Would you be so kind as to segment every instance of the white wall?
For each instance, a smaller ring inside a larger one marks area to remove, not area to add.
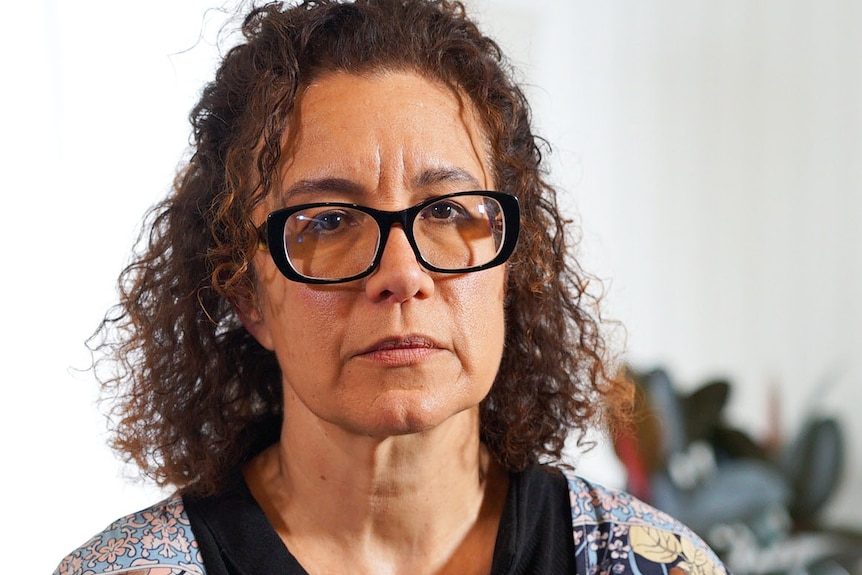
[[[0,527],[6,551],[2,571],[10,573],[50,573],[65,554],[117,517],[156,501],[157,490],[126,482],[113,455],[105,446],[105,423],[95,407],[96,383],[85,369],[90,359],[84,343],[114,299],[115,278],[126,260],[144,210],[166,192],[188,139],[187,115],[212,67],[214,51],[206,42],[195,47],[209,1],[129,3],[91,0],[78,1],[14,2],[4,8],[4,31],[0,36],[3,122],[0,153],[4,217],[0,230],[3,264],[0,298],[4,305],[3,366],[4,399],[0,404],[7,520]]]
[[[694,387],[712,376],[728,376],[734,384],[731,419],[759,438],[767,433],[769,394],[778,395],[782,434],[789,440],[806,416],[815,412],[838,415],[847,434],[849,463],[840,494],[829,507],[829,521],[862,527],[862,420],[856,415],[862,396],[862,115],[862,5],[854,0],[694,1],[683,0],[535,1],[486,1],[481,5],[486,18],[515,54],[529,81],[540,131],[555,145],[554,178],[569,192],[568,203],[582,219],[585,237],[582,252],[589,267],[608,280],[608,312],[628,327],[628,358],[639,367],[667,366],[684,387]]]
[[[862,421],[854,413],[862,398],[862,111],[862,4],[849,0],[691,2],[687,0],[483,0],[472,5],[509,51],[529,85],[539,131],[554,144],[553,177],[567,192],[566,205],[584,221],[584,261],[608,281],[608,312],[628,327],[628,358],[642,367],[664,364],[688,387],[719,373],[734,381],[733,421],[758,435],[765,433],[769,386],[780,389],[784,431],[792,434],[809,408],[837,414],[848,433],[851,462],[842,491],[830,508],[830,521],[862,526]],[[0,156],[4,185],[4,280],[0,286],[7,327],[3,348],[6,400],[0,404],[8,516],[1,535],[16,552],[4,563],[8,572],[50,572],[61,556],[118,515],[139,508],[159,496],[155,489],[128,484],[104,443],[104,424],[93,404],[96,385],[85,368],[89,358],[83,343],[113,299],[114,280],[125,259],[142,212],[166,191],[187,139],[186,115],[211,68],[215,51],[207,41],[197,43],[199,29],[215,30],[220,17],[204,0],[134,4],[89,0],[76,3],[46,0],[7,7],[7,29],[0,40],[4,88],[0,100],[5,117]],[[584,464],[584,472],[613,481],[617,469],[600,451]]]

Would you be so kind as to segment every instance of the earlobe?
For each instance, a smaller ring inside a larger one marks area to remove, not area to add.
[[[247,331],[266,349],[273,350],[272,338],[267,323],[264,318],[257,301],[245,301],[232,301],[232,306],[239,319]]]

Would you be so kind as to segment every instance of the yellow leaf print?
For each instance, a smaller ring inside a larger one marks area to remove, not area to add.
[[[673,533],[656,528],[641,526],[631,526],[629,533],[629,538],[632,549],[635,553],[653,562],[667,564],[671,563],[677,559],[683,550],[679,540]]]
[[[688,539],[683,539],[681,543],[682,553],[690,565],[686,571],[692,575],[721,575],[722,571],[712,560],[706,552]]]

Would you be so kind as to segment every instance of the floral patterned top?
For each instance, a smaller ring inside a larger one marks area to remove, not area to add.
[[[593,484],[566,471],[572,514],[572,523],[577,575],[728,575],[726,568],[701,539],[676,520],[627,494]],[[176,495],[158,504],[118,520],[65,558],[53,575],[96,575],[109,574],[146,575],[204,575],[206,570],[181,497]]]

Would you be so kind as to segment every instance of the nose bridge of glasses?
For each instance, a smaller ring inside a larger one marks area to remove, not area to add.
[[[418,249],[413,238],[411,222],[409,220],[409,209],[392,212],[378,212],[376,217],[380,230],[380,239],[376,261],[378,265],[382,260],[385,252],[389,244],[393,232],[393,228],[398,228],[400,232],[396,231],[395,235],[402,234],[409,245],[414,257],[419,260]]]
[[[373,210],[371,212],[379,227],[380,233],[378,252],[376,260],[379,263],[387,246],[390,235],[393,227],[399,227],[407,240],[416,258],[419,259],[418,249],[412,231],[412,220],[415,216],[415,208],[408,208],[400,211],[389,211]]]

